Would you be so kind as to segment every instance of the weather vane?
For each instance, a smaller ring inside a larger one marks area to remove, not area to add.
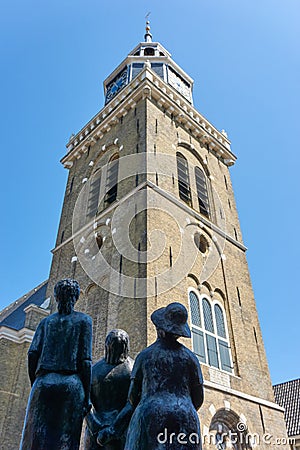
[[[152,12],[147,12],[149,13],[145,16],[146,22],[146,28],[145,41],[148,42],[152,42],[152,34],[150,32],[150,24],[149,20],[148,20],[151,13]]]

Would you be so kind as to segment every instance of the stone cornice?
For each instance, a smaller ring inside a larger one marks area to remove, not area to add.
[[[23,328],[19,330],[12,329],[8,327],[4,326],[0,326],[0,339],[6,339],[16,343],[21,344],[25,342],[31,342],[33,338],[35,332],[34,331],[27,328]]]
[[[38,313],[39,315],[47,317],[50,313],[50,310],[48,309],[44,309],[34,304],[29,304],[25,309],[24,307],[24,311],[26,314],[32,311],[34,311]]]
[[[105,209],[94,219],[94,218],[75,233],[51,250],[53,254],[62,248],[67,244],[73,241],[73,239],[81,234],[92,226],[95,227],[95,224],[100,225],[102,220],[107,217],[107,215],[114,211],[119,205],[134,195],[137,191],[141,190],[147,186],[166,198],[180,208],[184,210],[188,214],[193,216],[198,221],[202,223],[217,234],[231,243],[244,252],[248,249],[241,243],[237,241],[214,224],[184,203],[156,185],[149,180],[147,180],[136,187],[125,196]],[[105,220],[102,223],[104,225]]]
[[[227,387],[208,381],[204,380],[204,387],[209,389],[218,390],[234,396],[235,397],[239,397],[254,403],[260,404],[275,410],[279,411],[284,412],[284,408],[278,405],[274,402],[250,395],[240,391]]]
[[[171,201],[179,207],[187,212],[187,214],[191,215],[198,221],[202,223],[210,229],[212,230],[227,241],[234,245],[244,252],[247,252],[247,247],[242,244],[225,232],[223,230],[196,211],[180,200],[176,198],[168,192],[160,188],[160,187],[148,180],[147,181],[147,186],[148,186],[170,201]]]
[[[148,67],[145,67],[137,77],[128,85],[117,94],[115,98],[88,122],[75,136],[71,138],[67,146],[68,154],[63,157],[61,161],[67,169],[72,167],[74,160],[78,159],[87,151],[89,147],[94,145],[97,141],[102,139],[105,133],[118,123],[120,119],[126,115],[130,109],[133,109],[138,101],[143,98],[148,98],[156,101],[157,105],[165,110],[181,126],[190,132],[199,142],[207,145],[212,153],[221,160],[228,166],[233,165],[237,157],[230,151],[230,142],[225,135],[220,132],[209,122],[180,94],[177,91],[167,84]]]
[[[45,279],[45,281],[39,284],[38,286],[31,290],[11,304],[3,309],[0,313],[0,321],[2,322],[5,318],[11,314],[18,308],[30,297],[44,285],[49,281]]]

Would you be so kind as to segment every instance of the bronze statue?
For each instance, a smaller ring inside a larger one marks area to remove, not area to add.
[[[195,354],[176,340],[181,336],[186,337],[192,336],[187,321],[187,309],[182,305],[176,302],[157,310],[152,314],[151,319],[156,327],[158,336],[157,341],[144,350],[137,356],[132,373],[127,405],[119,415],[112,427],[101,430],[98,435],[98,442],[101,446],[116,436],[130,415],[130,408],[134,411],[128,429],[125,450],[201,450],[200,424],[197,411],[203,402],[203,380],[200,365]]]
[[[106,336],[105,347],[105,357],[96,363],[92,368],[91,399],[93,407],[92,411],[86,417],[87,426],[85,436],[85,450],[99,450],[100,448],[96,440],[98,432],[102,429],[108,427],[113,423],[121,409],[125,406],[128,394],[131,373],[133,365],[133,360],[128,356],[129,346],[129,338],[127,332],[117,329],[112,331]],[[114,439],[106,444],[102,448],[106,450],[121,450],[124,448],[126,427],[118,438]]]
[[[57,303],[58,312],[51,315],[41,321],[36,331],[28,353],[28,365],[29,375],[32,387],[28,403],[20,448],[20,450],[78,450],[83,420],[90,408],[91,353],[92,322],[90,317],[80,312],[74,311],[74,304],[78,300],[80,291],[77,281],[66,279],[58,282],[53,290]]]

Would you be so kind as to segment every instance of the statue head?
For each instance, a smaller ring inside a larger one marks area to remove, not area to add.
[[[151,319],[158,331],[159,337],[163,337],[166,335],[172,335],[177,338],[181,336],[191,338],[191,332],[187,322],[188,317],[188,313],[186,308],[181,303],[175,302],[170,304],[166,307],[160,308],[152,313]]]
[[[105,359],[108,364],[116,365],[122,363],[127,359],[129,350],[129,336],[124,330],[120,329],[116,329],[109,332],[106,337],[105,344]]]
[[[63,279],[56,283],[54,290],[54,294],[57,304],[58,312],[61,314],[70,314],[72,311],[77,300],[78,300],[80,292],[80,288],[78,283],[76,280],[68,279]]]

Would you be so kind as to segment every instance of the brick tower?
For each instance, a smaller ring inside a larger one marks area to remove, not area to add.
[[[197,355],[201,364],[205,381],[205,401],[200,413],[200,417],[205,449],[216,448],[216,443],[209,443],[210,435],[219,437],[226,432],[238,433],[237,442],[219,443],[219,448],[252,449],[260,438],[259,448],[269,448],[269,442],[264,442],[263,434],[273,435],[270,441],[286,437],[282,408],[275,404],[246,258],[246,248],[243,243],[229,170],[236,160],[225,131],[219,131],[193,107],[193,80],[172,60],[170,53],[159,43],[153,42],[148,23],[144,41],[138,45],[104,82],[105,106],[67,143],[67,153],[61,160],[69,174],[47,290],[47,297],[51,297],[50,309],[54,311],[53,288],[57,280],[66,277],[75,277],[81,285],[81,295],[76,308],[93,317],[93,355],[96,360],[103,354],[105,333],[116,327],[125,329],[130,336],[132,356],[154,341],[156,334],[149,317],[154,310],[173,301],[180,301],[188,308],[192,333],[192,342],[184,341]]]
[[[105,334],[113,327],[125,328],[130,335],[132,356],[155,340],[155,330],[149,318],[154,309],[175,300],[180,301],[189,309],[192,332],[192,347],[202,364],[206,390],[205,403],[200,413],[203,433],[237,431],[245,425],[250,433],[269,433],[276,437],[286,436],[282,410],[275,404],[246,258],[230,177],[229,168],[236,160],[225,132],[220,132],[193,107],[192,93],[193,81],[171,58],[171,54],[160,44],[153,41],[148,25],[144,42],[140,43],[104,82],[105,106],[67,145],[68,152],[61,162],[70,171],[48,287],[50,296],[55,281],[70,274],[80,281],[83,293],[78,307],[92,316],[94,323],[94,358],[99,358],[102,353]],[[248,448],[241,441],[236,448]]]

